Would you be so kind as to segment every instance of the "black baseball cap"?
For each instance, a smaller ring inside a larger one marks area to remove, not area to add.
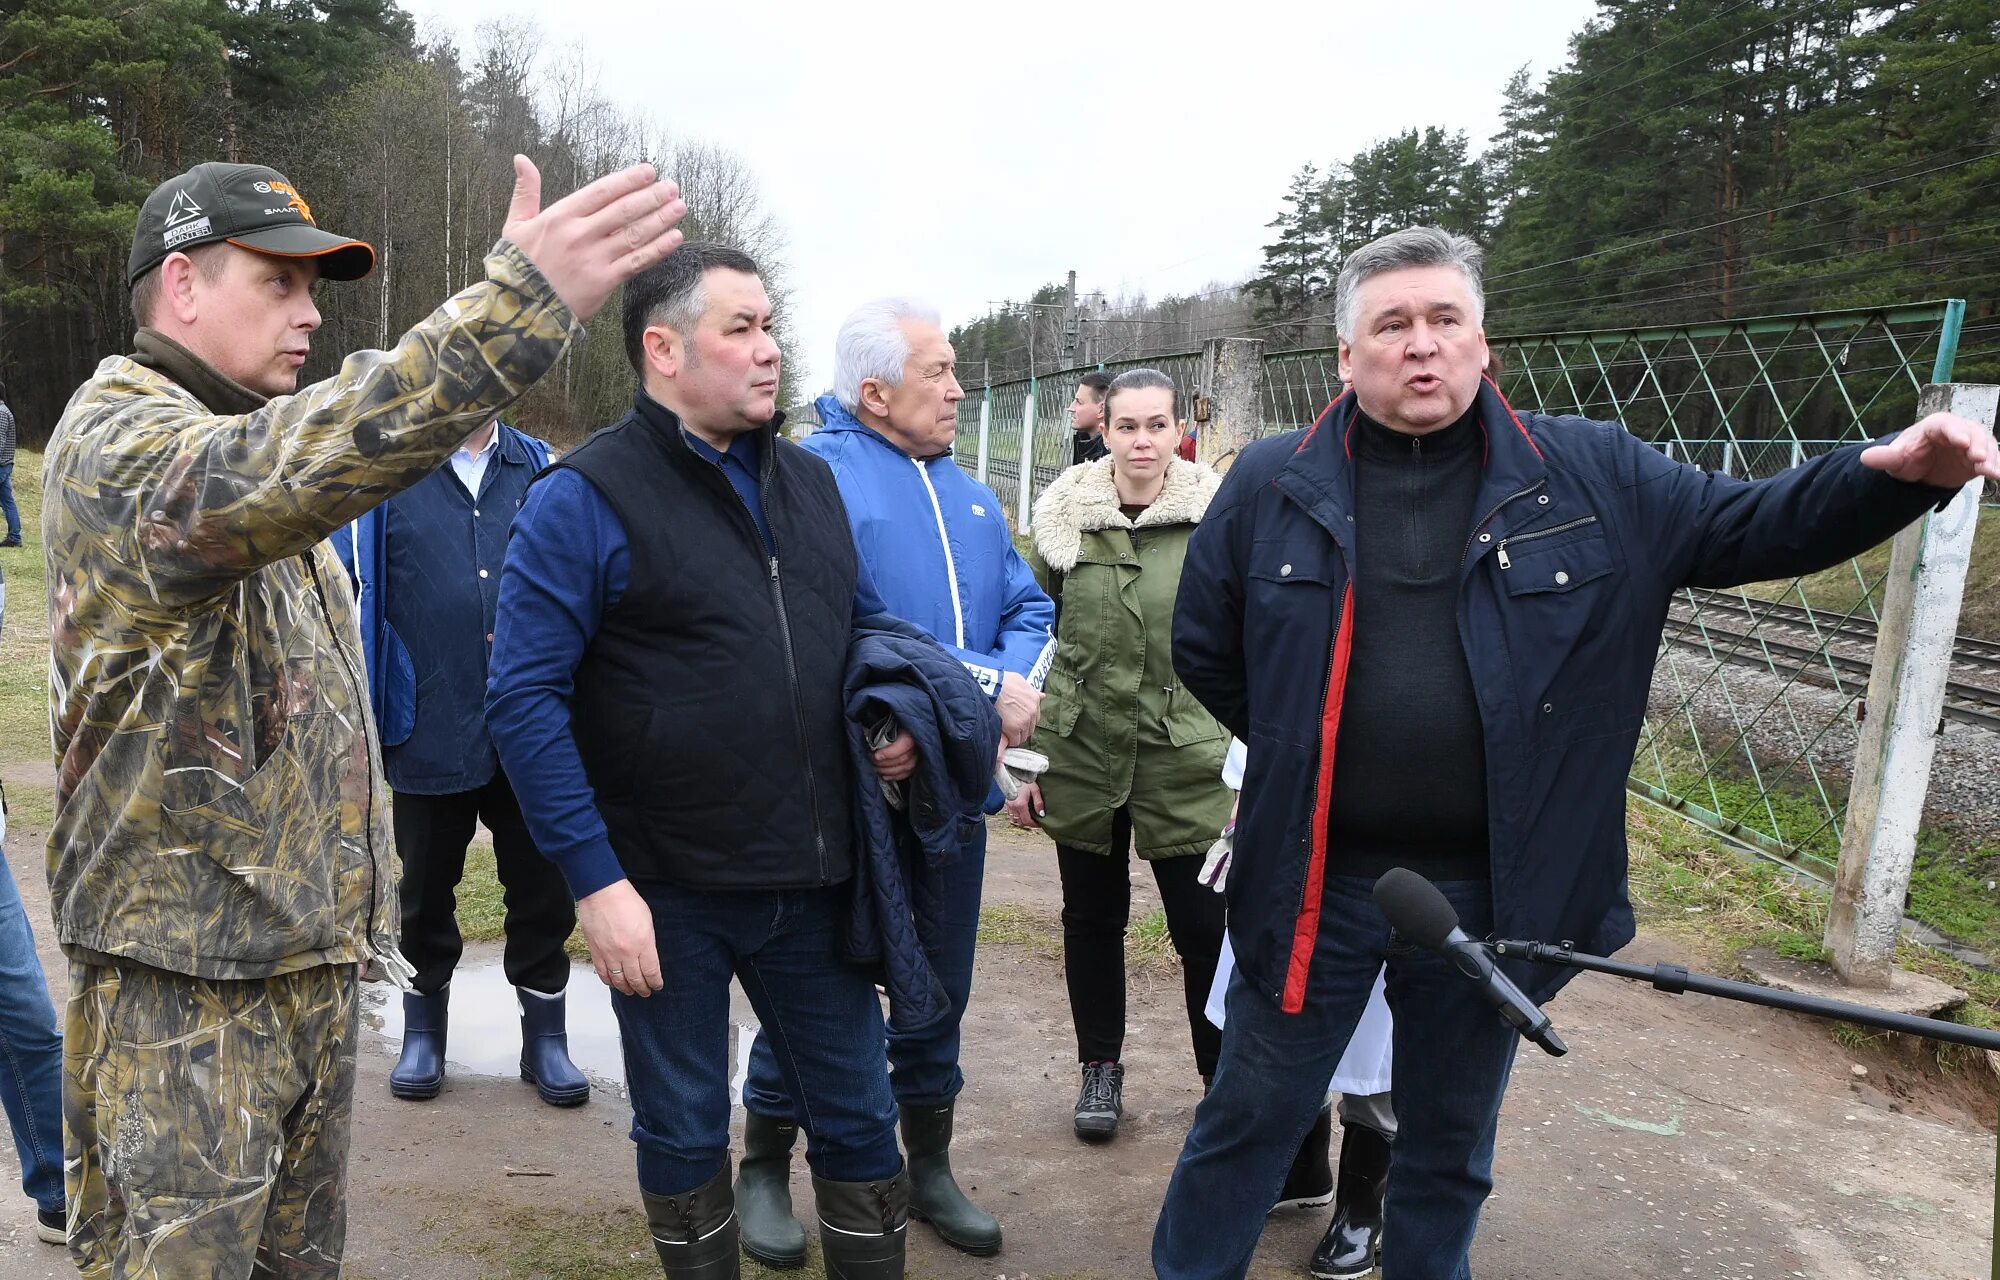
[[[158,186],[141,205],[128,266],[128,286],[159,265],[169,254],[202,244],[223,241],[272,256],[317,258],[322,279],[355,280],[370,274],[375,262],[375,249],[365,242],[332,234],[317,227],[306,201],[283,175],[265,166],[206,162]]]

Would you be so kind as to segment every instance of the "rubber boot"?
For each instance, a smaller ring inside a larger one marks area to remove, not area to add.
[[[992,1216],[970,1201],[955,1182],[949,1152],[953,1131],[954,1103],[939,1106],[901,1107],[901,1131],[908,1162],[910,1217],[930,1223],[944,1243],[975,1257],[989,1257],[1001,1252],[1002,1228]]]
[[[854,1183],[833,1182],[814,1175],[813,1180],[826,1280],[903,1280],[910,1198],[907,1171],[900,1171],[890,1180]]]
[[[542,1101],[556,1107],[573,1107],[589,1101],[590,1083],[572,1062],[567,1048],[565,995],[560,992],[551,995],[517,987],[522,1029],[521,1079],[533,1084]]]
[[[667,1280],[738,1280],[740,1272],[739,1235],[729,1164],[726,1159],[722,1171],[693,1191],[671,1196],[641,1192],[655,1246]]]
[[[399,1059],[390,1076],[390,1091],[394,1097],[407,1100],[428,1100],[438,1097],[444,1081],[449,988],[449,983],[434,995],[427,996],[407,991],[403,996],[405,1030]]]
[[[790,1158],[799,1130],[795,1122],[766,1116],[746,1109],[744,1155],[735,1188],[743,1250],[754,1260],[769,1268],[788,1270],[803,1266],[807,1257],[807,1233],[793,1212],[790,1189]]]
[[[1294,1159],[1273,1211],[1324,1206],[1335,1198],[1335,1177],[1329,1158],[1334,1108],[1328,1103],[1322,1107]]]
[[[1320,1280],[1350,1280],[1370,1274],[1380,1255],[1386,1185],[1390,1167],[1391,1147],[1389,1140],[1376,1130],[1357,1125],[1343,1126],[1335,1211],[1331,1224],[1310,1259],[1309,1272]]]

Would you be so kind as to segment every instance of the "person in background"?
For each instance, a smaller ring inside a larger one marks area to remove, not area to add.
[[[0,383],[0,514],[5,518],[5,539],[0,541],[0,547],[19,547],[23,545],[23,531],[13,486],[13,478],[18,442],[18,427],[15,417],[6,402],[6,389],[4,383]]]
[[[551,1106],[576,1106],[588,1101],[591,1087],[567,1053],[565,989],[571,968],[563,947],[575,925],[575,910],[560,872],[535,847],[493,743],[483,709],[503,561],[511,525],[533,478],[549,464],[550,446],[495,419],[484,425],[428,477],[366,514],[332,540],[356,587],[371,700],[382,742],[383,770],[393,793],[392,817],[399,857],[403,952],[415,969],[412,991],[405,993],[403,1049],[388,1082],[393,1096],[411,1101],[435,1098],[444,1084],[451,977],[464,949],[455,914],[455,895],[478,823],[489,830],[505,904],[503,968],[517,993],[522,1029],[521,1074]]]
[[[1150,867],[1164,904],[1169,935],[1182,961],[1188,1022],[1197,1070],[1205,1082],[1215,1070],[1221,1035],[1202,1012],[1223,938],[1224,904],[1198,882],[1202,856],[1230,813],[1231,795],[1220,779],[1227,734],[1173,674],[1169,637],[1186,548],[1221,480],[1214,472],[1176,457],[1180,433],[1173,383],[1155,369],[1122,372],[1106,395],[1108,457],[1066,470],[1035,503],[1029,563],[1057,606],[1057,656],[1047,682],[1041,724],[1030,745],[1051,761],[1040,781],[1024,785],[1006,807],[1017,826],[1043,829],[1055,843],[1063,894],[1064,963],[1082,1077],[1072,1125],[1083,1141],[1113,1138],[1122,1114],[1126,998],[1124,942],[1130,907],[1129,858],[1134,851]]]
[[[1083,375],[1067,409],[1073,425],[1071,466],[1105,457],[1107,448],[1103,434],[1106,394],[1111,380],[1105,373],[1093,371]]]
[[[821,426],[802,445],[833,468],[859,555],[888,612],[925,630],[966,666],[1000,711],[1005,747],[1023,744],[1035,727],[1043,682],[1054,652],[1052,604],[1013,545],[1000,503],[991,490],[961,470],[952,457],[957,405],[965,396],[955,376],[956,357],[933,308],[910,299],[886,298],[866,303],[845,319],[835,341],[834,393],[817,402]],[[960,1190],[949,1163],[956,1101],[966,1081],[960,1068],[961,1026],[971,991],[986,859],[986,827],[981,823],[942,871],[941,938],[931,961],[951,1006],[948,1015],[914,1033],[891,1029],[888,1053],[909,1168],[912,1217],[929,1222],[945,1242],[976,1257],[1000,1251],[1001,1225]],[[745,1154],[737,1187],[745,1252],[764,1264],[790,1268],[806,1261],[806,1236],[790,1208],[789,1154],[798,1130],[795,1102],[784,1084],[768,1037],[759,1033],[745,1085]]]

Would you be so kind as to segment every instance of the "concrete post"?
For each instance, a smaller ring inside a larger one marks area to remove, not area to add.
[[[1262,340],[1239,338],[1216,338],[1204,343],[1192,407],[1192,416],[1197,435],[1197,459],[1224,472],[1242,449],[1256,437],[1261,425],[1264,380],[1264,344]]]
[[[1879,631],[1854,766],[1841,853],[1825,939],[1837,973],[1851,986],[1886,989],[1889,984],[1943,706],[1957,624],[1978,514],[1982,481],[1974,480],[1942,512],[1934,512],[1898,533],[1893,543]],[[1946,410],[1992,427],[2000,401],[2000,386],[1932,384],[1919,397],[1919,416]]]
[[[1018,515],[1015,529],[1016,533],[1024,533],[1030,528],[1034,481],[1034,444],[1035,424],[1038,396],[1038,380],[1031,378],[1024,405],[1018,471]]]
[[[979,428],[976,478],[983,485],[988,483],[988,467],[990,436],[991,389],[990,384],[983,390],[979,413]]]

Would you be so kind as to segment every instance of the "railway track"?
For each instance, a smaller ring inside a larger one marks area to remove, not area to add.
[[[1824,641],[1803,645],[1771,635],[1763,628],[1773,624],[1872,647],[1877,633],[1873,620],[1810,615],[1799,607],[1712,592],[1691,591],[1700,608],[1698,616],[1679,611],[1670,619],[1664,642],[1718,660],[1798,678],[1822,686],[1847,687],[1858,683],[1864,689],[1871,670],[1871,660],[1829,649]],[[1942,718],[2000,734],[2000,690],[1960,679],[1948,679]],[[1954,664],[1984,673],[2000,671],[2000,645],[1961,636],[1954,648]],[[1717,614],[1744,621],[1744,629],[1718,620]]]

